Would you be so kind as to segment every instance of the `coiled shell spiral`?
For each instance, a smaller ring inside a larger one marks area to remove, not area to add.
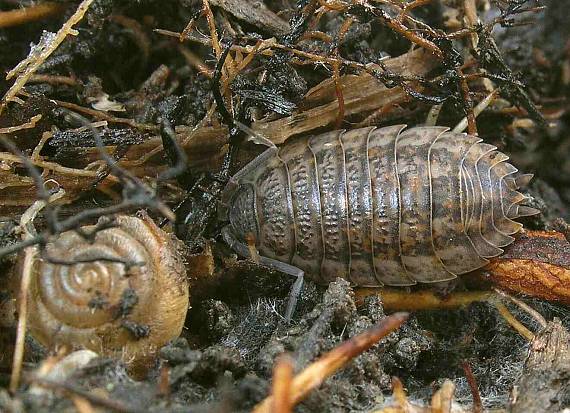
[[[188,287],[184,265],[180,257],[180,245],[166,233],[156,226],[148,216],[141,217],[121,216],[114,218],[114,226],[97,232],[92,243],[74,231],[62,233],[47,249],[50,257],[68,261],[88,261],[70,265],[54,264],[38,258],[34,265],[34,272],[28,296],[29,316],[29,330],[36,339],[47,346],[65,345],[76,348],[87,348],[104,355],[122,355],[126,361],[147,357],[181,332],[188,306]],[[81,228],[86,233],[93,231],[94,225]],[[110,260],[88,260],[107,256]]]

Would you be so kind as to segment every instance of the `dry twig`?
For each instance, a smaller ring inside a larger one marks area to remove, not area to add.
[[[273,406],[271,411],[274,413],[288,413],[292,411],[291,388],[294,370],[293,360],[289,355],[283,354],[277,360],[273,372],[272,397],[273,395]]]
[[[467,361],[462,362],[462,367],[472,394],[473,400],[473,413],[483,413],[483,407],[481,397],[476,380],[470,365]]]
[[[502,302],[495,300],[491,299],[490,302],[496,307],[498,311],[505,321],[509,324],[521,335],[526,338],[529,342],[534,340],[535,335],[520,322],[516,318],[508,309]]]
[[[503,297],[508,299],[530,315],[538,322],[541,327],[546,328],[547,326],[547,322],[545,318],[537,311],[525,303],[509,294],[496,288],[493,290]]]
[[[22,271],[18,302],[18,314],[17,335],[13,359],[12,371],[9,388],[12,393],[16,392],[20,382],[21,372],[24,353],[24,349],[27,321],[28,290],[31,281],[33,266],[38,252],[35,246],[26,247],[21,270]],[[33,227],[33,221],[38,214],[51,202],[55,201],[63,196],[64,192],[63,190],[49,197],[47,201],[41,200],[34,202],[22,216],[20,222],[20,226],[23,230],[22,242],[26,242],[35,237],[35,230]]]
[[[43,115],[40,114],[33,116],[29,121],[20,125],[8,127],[0,128],[0,134],[8,134],[16,132],[22,130],[27,129],[31,129],[35,128],[36,125],[39,120],[41,120],[42,116]]]
[[[47,58],[52,54],[68,35],[76,35],[77,33],[73,27],[75,24],[79,23],[90,6],[93,0],[83,0],[75,12],[55,35],[52,34],[41,41],[39,45],[33,47],[28,57],[21,62],[6,75],[7,80],[17,75],[16,80],[12,86],[0,100],[0,114],[11,99],[16,96],[30,78]]]
[[[431,407],[432,413],[452,413],[452,405],[455,389],[455,384],[449,380],[445,380],[441,387],[433,396],[431,402]]]
[[[473,110],[471,115],[470,113],[464,118],[454,127],[453,132],[462,133],[469,125],[469,121],[473,124],[475,123],[475,119],[488,107],[495,101],[499,94],[499,89],[495,89],[478,103]],[[471,121],[469,120],[472,115],[473,119]],[[470,127],[473,129],[473,126]],[[475,130],[476,133],[476,127]]]
[[[120,166],[112,156],[105,149],[101,136],[85,119],[69,111],[70,115],[92,131],[100,156],[110,172],[120,181],[123,191],[123,198],[120,203],[113,205],[84,210],[64,220],[59,219],[58,211],[50,205],[48,192],[42,176],[36,169],[32,161],[19,150],[17,146],[7,139],[2,137],[1,143],[12,152],[25,166],[34,182],[36,189],[37,197],[45,203],[45,214],[47,229],[18,243],[0,248],[0,258],[38,243],[45,253],[45,247],[53,236],[69,230],[75,230],[83,237],[91,236],[80,232],[80,227],[85,223],[104,216],[111,216],[122,212],[135,210],[143,208],[151,208],[173,222],[175,217],[173,212],[167,207],[157,195],[155,191],[141,180]],[[170,179],[177,175],[183,169],[179,161],[177,164],[162,173],[158,178],[164,177]],[[179,156],[178,160],[182,162],[184,157],[176,139],[172,139],[172,144]]]
[[[310,365],[300,373],[294,377],[291,386],[291,396],[292,404],[295,405],[305,398],[313,389],[319,386],[327,378],[344,366],[352,359],[365,351],[391,332],[397,329],[408,317],[408,313],[396,313],[387,317],[375,326],[365,332],[346,341],[339,346],[323,356],[318,360]],[[274,402],[273,396],[270,396],[255,407],[254,413],[261,413],[270,412]]]
[[[0,28],[4,28],[21,25],[31,22],[39,20],[59,14],[63,12],[67,6],[66,4],[51,2],[42,2],[38,4],[33,4],[27,7],[19,8],[12,10],[0,12]]]
[[[405,391],[403,384],[397,377],[392,377],[392,395],[393,399],[388,405],[381,409],[373,411],[372,413],[450,413],[455,412],[459,413],[465,410],[454,408],[453,401],[455,389],[454,383],[449,380],[445,380],[440,388],[433,395],[429,406],[424,406],[410,402]]]
[[[456,308],[469,305],[474,302],[485,301],[494,296],[493,292],[487,291],[456,292],[443,296],[432,291],[426,290],[410,292],[402,289],[395,289],[368,287],[355,289],[355,294],[358,305],[362,304],[365,297],[373,295],[379,295],[382,299],[384,309],[389,311],[402,310],[412,311],[437,309]]]
[[[282,143],[292,136],[313,131],[326,126],[333,125],[338,118],[339,112],[337,93],[337,86],[334,79],[328,79],[310,90],[302,103],[303,110],[290,116],[272,121],[260,121],[253,124],[252,129],[271,140],[275,144]],[[407,93],[403,88],[399,87],[388,88],[382,84],[370,73],[364,72],[358,75],[346,75],[340,77],[340,86],[343,92],[344,116],[347,117],[371,111],[405,100]],[[395,58],[384,61],[383,65],[385,72],[398,68],[402,77],[408,76],[412,78],[426,74],[437,66],[437,61],[427,53],[421,50],[417,50]]]

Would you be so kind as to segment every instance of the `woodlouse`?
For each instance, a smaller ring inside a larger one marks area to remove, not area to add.
[[[223,216],[230,223],[223,230],[224,239],[239,254],[248,257],[252,240],[265,262],[292,274],[297,267],[318,283],[327,283],[340,276],[359,286],[403,285],[444,281],[485,266],[489,258],[500,255],[523,225],[513,219],[540,212],[521,203],[527,198],[516,190],[527,183],[533,175],[519,175],[517,169],[507,162],[508,157],[477,137],[459,133],[448,132],[448,128],[431,126],[406,129],[403,125],[378,128],[371,127],[347,131],[336,131],[291,141],[281,146],[268,149],[241,170],[231,179],[222,196]]]

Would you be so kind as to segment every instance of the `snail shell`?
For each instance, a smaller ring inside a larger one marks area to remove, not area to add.
[[[39,342],[48,347],[59,345],[89,349],[104,355],[122,355],[125,361],[132,362],[151,356],[162,346],[181,333],[189,303],[188,285],[184,265],[181,258],[181,244],[156,226],[147,215],[141,217],[119,216],[114,219],[116,226],[98,231],[93,242],[89,242],[74,231],[62,233],[48,248],[50,256],[69,261],[82,260],[103,256],[119,258],[139,265],[127,266],[122,263],[99,260],[68,265],[56,265],[39,258],[36,262],[28,296],[29,306],[29,331]],[[93,230],[93,225],[81,228],[87,232]]]

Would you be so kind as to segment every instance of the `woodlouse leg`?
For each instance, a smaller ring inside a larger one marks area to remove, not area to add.
[[[236,121],[235,122],[236,127],[242,131],[247,136],[247,140],[252,142],[258,144],[272,148],[276,148],[276,145],[270,140],[266,137],[258,133],[252,129],[240,122]]]
[[[280,261],[261,256],[259,258],[259,262],[264,265],[289,275],[296,277],[296,279],[290,291],[285,314],[285,318],[287,322],[290,322],[296,307],[297,302],[301,292],[304,281],[304,272],[297,267]]]
[[[225,226],[221,232],[225,242],[235,251],[241,256],[252,260],[257,263],[279,271],[297,278],[291,288],[285,313],[285,318],[287,322],[291,321],[304,281],[304,271],[293,265],[270,258],[262,256],[253,257],[249,247],[245,244],[239,241],[233,234],[229,226]]]

